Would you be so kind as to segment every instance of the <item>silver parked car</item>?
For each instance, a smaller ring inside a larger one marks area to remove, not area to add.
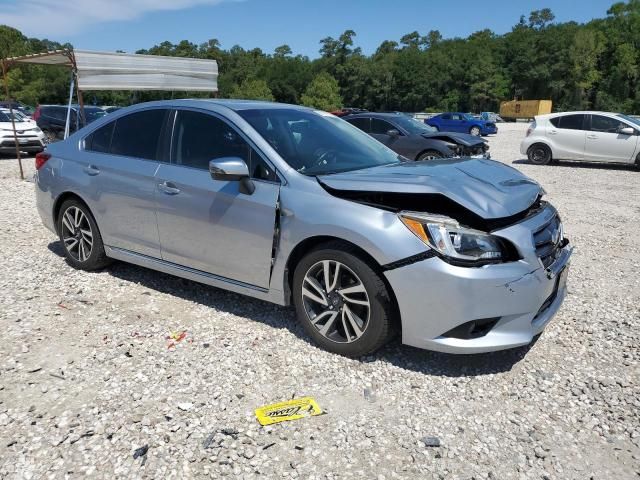
[[[640,165],[640,120],[623,113],[595,112],[567,112],[537,116],[529,128],[525,138],[521,143],[520,151],[534,164],[547,164],[553,160],[568,160],[591,161]]]
[[[571,251],[556,210],[542,199],[543,188],[517,170],[489,159],[467,158],[409,162],[352,125],[332,115],[302,107],[250,101],[182,100],[144,103],[114,112],[55,144],[36,157],[37,208],[45,225],[59,235],[70,265],[88,270],[104,267],[113,258],[283,305],[292,303],[308,334],[326,350],[357,357],[377,349],[399,330],[406,345],[453,353],[484,352],[526,345],[543,330],[562,304]]]

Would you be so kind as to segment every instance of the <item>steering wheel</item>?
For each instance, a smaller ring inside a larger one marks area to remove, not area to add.
[[[318,166],[335,164],[337,160],[337,151],[332,149],[320,148],[316,150],[315,149],[314,154],[317,158],[316,163]]]

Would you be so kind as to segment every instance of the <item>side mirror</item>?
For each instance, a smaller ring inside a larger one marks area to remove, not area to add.
[[[393,137],[397,137],[401,135],[400,131],[396,129],[390,129],[385,133],[389,136]]]
[[[211,176],[214,180],[233,181],[238,181],[249,176],[248,166],[246,164],[240,157],[223,157],[221,158],[214,159],[209,162],[209,169]]]
[[[247,164],[240,157],[221,157],[223,158],[214,159],[209,162],[209,171],[211,176],[214,180],[229,181],[240,181],[240,192],[244,194],[251,195],[255,190],[255,184],[251,181]]]
[[[626,127],[619,129],[619,134],[626,135],[633,135],[636,133],[634,129],[631,127]]]

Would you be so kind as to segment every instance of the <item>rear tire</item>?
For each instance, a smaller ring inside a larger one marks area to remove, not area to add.
[[[392,321],[394,317],[395,308],[386,286],[381,277],[364,261],[359,257],[355,248],[341,242],[330,242],[313,250],[303,257],[296,267],[293,278],[293,299],[298,319],[312,339],[325,350],[350,357],[358,357],[373,352],[389,341],[394,332]]]
[[[530,162],[537,165],[545,165],[550,163],[552,159],[552,153],[550,148],[547,145],[539,143],[541,144],[535,144],[530,147],[527,152],[527,155]]]
[[[67,199],[61,205],[56,223],[59,236],[68,263],[75,268],[89,271],[102,269],[113,261],[106,256],[101,236],[94,218],[89,209],[85,204],[77,199]]]
[[[49,144],[58,141],[58,137],[56,133],[54,131],[50,130],[43,130],[43,133],[45,137],[44,140],[45,144]]]
[[[442,153],[436,150],[427,150],[421,153],[420,153],[416,159],[416,161],[435,160],[433,159],[443,158],[445,157]]]

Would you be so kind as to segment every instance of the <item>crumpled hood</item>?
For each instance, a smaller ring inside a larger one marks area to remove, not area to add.
[[[418,162],[407,162],[342,173],[319,176],[318,181],[333,190],[375,192],[387,192],[411,194],[441,194],[484,219],[493,219],[507,217],[520,213],[532,205],[543,191],[539,184],[524,175],[514,168],[493,160],[469,158],[443,159]]]
[[[468,147],[476,147],[487,142],[481,137],[475,136],[468,134],[464,133],[448,132],[434,132],[432,133],[424,133],[420,135],[425,138],[432,139],[436,139],[458,144]]]

